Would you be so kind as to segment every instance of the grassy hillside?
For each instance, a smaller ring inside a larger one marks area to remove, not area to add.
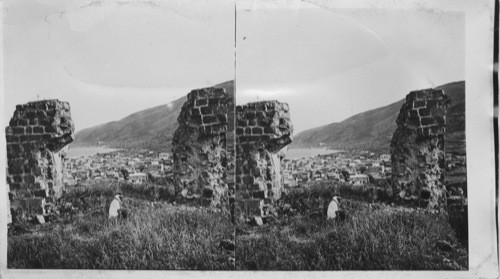
[[[332,148],[341,149],[363,149],[386,152],[389,151],[392,135],[396,128],[396,120],[400,109],[404,102],[404,99],[386,106],[355,115],[339,123],[334,123],[323,126],[310,129],[295,135],[291,148],[306,147],[313,147],[318,146],[321,142]],[[447,84],[437,87],[437,89],[442,89],[451,98],[452,102],[447,114],[448,124],[447,132],[450,140],[454,142],[455,149],[465,148],[465,81],[460,81]],[[456,144],[463,141],[463,147]]]
[[[236,270],[468,270],[468,258],[467,245],[460,242],[445,213],[384,204],[377,202],[369,202],[361,189],[348,195],[343,192],[348,186],[311,183],[299,189],[295,189],[285,195],[284,201],[293,201],[289,204],[293,210],[288,210],[288,214],[280,214],[278,218],[269,221],[262,227],[240,224],[236,225]],[[346,219],[337,223],[324,219],[322,214],[325,195],[330,197],[338,186],[342,197],[341,207],[346,213]],[[446,243],[450,246],[443,250],[440,243]]]
[[[174,132],[178,126],[177,118],[187,97],[183,97],[168,104],[162,105],[134,113],[118,121],[111,122],[79,131],[75,136],[75,141],[71,144],[74,146],[83,146],[98,145],[100,142],[111,147],[124,148],[146,148],[154,150],[170,150],[172,137]],[[224,82],[213,87],[223,88],[229,91],[233,92],[233,81]]]
[[[69,189],[64,196],[64,203],[70,206],[62,206],[58,218],[43,225],[30,224],[26,227],[17,227],[9,229],[7,258],[8,268],[63,269],[115,269],[166,270],[175,269],[234,270],[234,250],[223,249],[220,245],[221,241],[234,242],[234,232],[229,214],[207,208],[176,206],[163,201],[155,201],[147,191],[139,193],[130,186],[117,182],[98,182]],[[107,209],[117,189],[121,189],[125,196],[124,207],[129,211],[129,218],[115,222],[107,219]],[[141,189],[147,189],[146,185],[141,185]]]

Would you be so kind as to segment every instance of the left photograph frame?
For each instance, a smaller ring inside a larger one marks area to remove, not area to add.
[[[234,152],[228,151],[234,140],[234,1],[220,1],[182,3],[175,1],[150,2],[146,1],[75,2],[59,1],[6,1],[3,5],[4,122],[7,151],[6,161],[7,211],[7,269],[233,270],[235,265],[234,229],[231,209],[234,190]]]

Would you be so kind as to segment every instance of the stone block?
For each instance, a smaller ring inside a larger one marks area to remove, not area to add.
[[[10,183],[9,185],[11,193],[12,192],[14,192],[21,189],[21,185],[23,184],[20,183]]]
[[[46,198],[48,197],[48,193],[46,189],[42,189],[44,190],[38,190],[34,191],[34,195],[35,197]]]
[[[193,127],[198,127],[198,126],[203,124],[202,117],[198,115],[190,117],[189,122],[186,124]]]
[[[422,100],[424,101],[417,101],[413,102],[413,108],[416,109],[424,107],[426,107],[426,101]]]
[[[203,116],[203,124],[210,124],[215,123],[217,122],[217,118],[215,116],[211,115],[205,115],[207,116]]]
[[[255,119],[256,118],[256,114],[255,111],[247,111],[246,113],[245,111],[244,118],[249,120],[251,119]]]
[[[435,99],[439,99],[437,100],[444,98],[445,96],[444,92],[441,90],[433,90],[432,93],[432,98]]]
[[[435,120],[438,125],[442,126],[446,125],[446,117],[444,116],[438,116],[434,117]]]
[[[34,175],[28,174],[27,174],[23,176],[23,181],[26,183],[33,183],[35,182],[35,178]]]
[[[19,142],[19,138],[21,138],[17,135],[6,135],[7,144],[8,143],[17,143]]]
[[[408,111],[409,113],[409,117],[411,118],[415,117],[419,117],[418,111],[417,109],[413,109]]]
[[[261,127],[256,127],[252,128],[252,134],[256,135],[260,135],[263,134],[263,128]]]
[[[420,117],[409,117],[407,123],[408,121],[408,125],[415,126],[415,127],[419,127],[421,125],[420,121]]]
[[[418,109],[418,110],[420,117],[424,117],[431,116],[430,110],[427,108],[422,108]]]
[[[199,108],[192,108],[190,111],[190,115],[193,116],[201,116],[201,113]]]
[[[8,173],[11,175],[16,175],[23,174],[24,170],[22,164],[21,166],[15,165],[11,165],[13,166],[8,166]]]
[[[433,125],[437,124],[436,120],[432,117],[425,117],[421,118],[421,124],[424,126]]]
[[[13,135],[14,131],[13,133],[13,128],[12,126],[8,126],[5,128],[5,132],[7,136]]]
[[[212,107],[216,107],[219,106],[220,102],[221,104],[221,99],[219,98],[212,98],[208,99],[208,105]]]
[[[33,133],[36,134],[41,134],[45,133],[45,128],[42,126],[34,126],[33,129]]]
[[[253,176],[247,176],[243,177],[243,183],[248,185],[252,185],[253,184],[255,180]]]
[[[227,132],[227,125],[221,124],[216,124],[212,126],[212,133],[214,134],[218,134]]]
[[[223,114],[219,113],[218,115],[217,113],[217,118],[219,123],[226,124],[227,122],[227,114]]]
[[[22,183],[23,181],[23,177],[20,175],[14,175],[13,178],[13,182],[16,183]]]
[[[252,118],[248,120],[248,124],[249,126],[253,126],[257,125],[257,120],[256,118]]]
[[[17,158],[22,155],[21,154],[23,151],[22,146],[18,144],[8,144],[7,147],[7,154],[9,158]]]
[[[208,100],[204,99],[197,99],[195,102],[196,106],[206,106],[208,104]]]
[[[48,126],[44,126],[44,131],[40,132],[41,133],[57,133],[59,132],[58,127],[59,126],[53,125],[46,125]],[[35,131],[34,132],[35,134]]]
[[[201,109],[200,110],[202,115],[211,115],[213,113],[212,108],[207,106],[208,107],[201,107]]]
[[[252,197],[258,199],[263,199],[267,198],[266,191],[260,190],[252,192]]]
[[[44,209],[45,203],[43,198],[23,198],[19,200],[19,203],[24,211],[25,211],[29,214],[44,214]]]
[[[248,126],[248,120],[246,119],[238,119],[237,122],[237,126],[240,127],[244,127]]]
[[[12,130],[14,135],[21,135],[25,133],[25,128],[23,127],[13,127]]]

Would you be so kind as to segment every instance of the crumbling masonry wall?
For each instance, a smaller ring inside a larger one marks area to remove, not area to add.
[[[445,158],[445,150],[444,146],[446,127],[446,111],[449,104],[449,100],[442,90],[427,89],[409,93],[396,121],[398,128],[394,133],[391,144],[392,170],[392,184],[394,192],[400,199],[415,202],[421,206],[432,208],[439,208],[446,205],[446,188],[444,182]]]
[[[238,218],[267,215],[266,205],[280,198],[282,190],[281,165],[280,160],[284,156],[283,148],[292,142],[293,127],[290,119],[289,108],[287,104],[276,101],[263,101],[236,107],[236,188],[237,214]]]
[[[71,116],[69,103],[56,100],[42,100],[17,106],[6,130],[8,168],[7,173],[7,179],[11,212],[13,221],[30,219],[33,215],[46,215],[45,204],[60,196],[63,190],[62,173],[62,149],[73,141],[74,126]]]
[[[229,203],[229,198],[234,192],[234,152],[230,152],[234,147],[234,96],[233,83],[229,82],[226,86],[205,88],[191,91],[188,95],[178,118],[179,126],[173,137],[173,152],[176,193],[185,200],[201,201],[206,205],[218,206]]]

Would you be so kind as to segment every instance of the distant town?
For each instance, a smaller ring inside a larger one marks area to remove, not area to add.
[[[360,151],[337,151],[333,153],[293,159],[284,157],[281,164],[283,184],[286,189],[303,186],[312,181],[322,181],[345,182],[353,186],[378,185],[391,178],[391,158],[390,154],[379,153],[364,150]],[[163,185],[173,177],[173,161],[171,152],[159,152],[146,149],[138,150],[120,150],[107,153],[99,153],[92,155],[66,158],[64,164],[64,185],[69,186],[74,186],[86,181],[107,179],[118,180],[127,180],[132,183],[139,184],[150,182]],[[465,156],[448,154],[446,170],[450,171],[467,166]]]
[[[166,180],[172,176],[172,162],[171,153],[164,153],[151,151],[147,149],[142,149],[136,151],[120,150],[107,153],[99,153],[92,155],[70,158],[66,158],[64,164],[64,172],[63,181],[66,186],[74,186],[86,181],[93,180],[111,179],[118,180],[128,180],[132,183],[139,184],[149,181],[161,184],[165,184]]]

